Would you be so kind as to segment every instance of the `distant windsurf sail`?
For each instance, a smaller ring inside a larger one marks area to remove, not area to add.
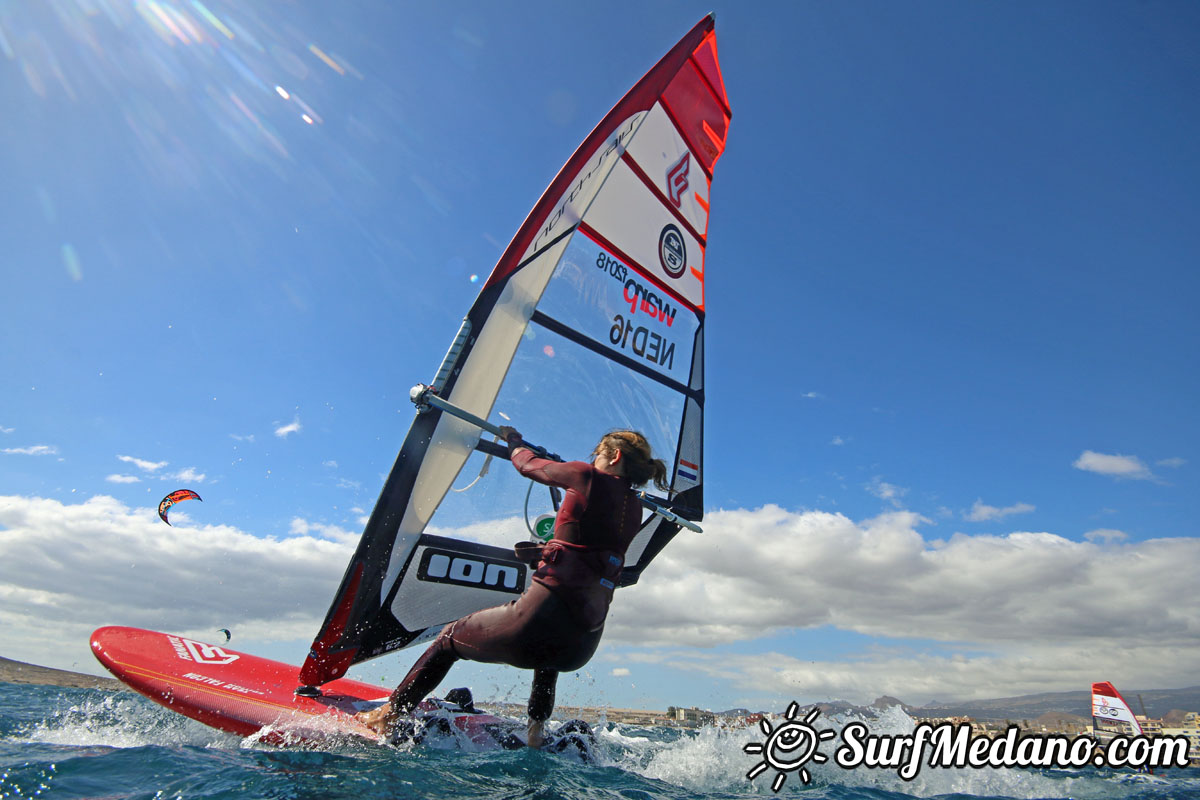
[[[1100,743],[1105,744],[1114,736],[1124,736],[1141,735],[1144,730],[1128,704],[1111,683],[1101,682],[1092,684],[1092,707],[1093,731]]]
[[[701,21],[606,115],[561,170],[509,244],[471,308],[432,383],[436,396],[480,419],[515,425],[530,439],[552,447],[568,458],[585,459],[602,434],[617,427],[641,430],[670,468],[670,492],[656,501],[685,520],[700,520],[703,506],[703,333],[705,317],[705,255],[713,168],[723,152],[731,113],[717,58],[712,16]],[[446,623],[473,611],[513,600],[528,585],[528,568],[514,557],[510,543],[526,534],[522,516],[553,509],[509,466],[491,464],[508,451],[468,421],[422,402],[300,675],[310,688],[342,676],[352,664],[431,638]],[[649,512],[629,549],[622,584],[632,584],[681,527],[678,523]]]

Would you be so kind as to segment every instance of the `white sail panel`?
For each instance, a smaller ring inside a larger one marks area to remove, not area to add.
[[[676,208],[695,233],[702,237],[706,235],[708,220],[708,208],[711,182],[701,167],[699,160],[689,149],[672,121],[659,102],[648,114],[637,135],[628,146],[628,154],[666,200]]]
[[[565,248],[567,240],[560,240],[507,282],[494,310],[479,333],[448,400],[473,414],[487,418],[528,321],[561,253]],[[384,587],[391,587],[411,555],[411,551],[469,457],[473,454],[480,435],[478,428],[456,417],[443,414],[438,421],[424,458],[420,463],[412,492],[400,522],[396,547],[392,551],[385,574]],[[386,591],[380,601],[386,601]]]
[[[704,309],[703,258],[703,244],[668,208],[627,163],[623,161],[612,170],[605,190],[597,196],[585,214],[583,222],[614,253],[633,264],[668,290],[698,309]]]
[[[536,235],[525,249],[520,259],[522,263],[562,235],[572,230],[582,218],[584,211],[592,201],[638,129],[645,116],[645,112],[639,112],[622,121],[611,134],[606,137],[603,145],[574,176],[556,199],[553,210],[538,230]],[[496,277],[495,272],[489,282]]]
[[[566,240],[562,240],[517,273],[505,284],[493,311],[482,328],[447,399],[459,407],[482,418],[487,418],[527,324],[566,244]],[[442,415],[417,482],[423,489],[413,494],[414,530],[422,531],[479,439],[480,429],[455,417]],[[425,480],[426,466],[432,459],[436,465]]]

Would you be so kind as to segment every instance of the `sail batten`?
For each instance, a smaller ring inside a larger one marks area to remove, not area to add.
[[[559,172],[504,251],[468,313],[435,379],[436,395],[471,415],[490,422],[496,413],[560,452],[584,459],[601,434],[617,426],[641,430],[671,469],[668,497],[660,504],[688,520],[699,521],[703,506],[703,374],[704,284],[712,167],[723,151],[729,114],[710,15],[699,23],[601,120]],[[528,585],[529,567],[513,558],[511,543],[526,534],[521,505],[527,487],[513,469],[487,468],[500,449],[481,440],[479,426],[434,407],[424,407],[414,419],[302,672],[304,680],[313,686],[341,676],[350,665],[430,638],[442,625],[478,609],[506,602]],[[680,529],[680,521],[649,513],[630,548],[621,585],[633,583]]]
[[[631,358],[577,332],[572,328],[541,312],[535,312],[531,321],[592,351],[618,363],[682,394],[700,396],[698,392],[668,377],[661,375]]]

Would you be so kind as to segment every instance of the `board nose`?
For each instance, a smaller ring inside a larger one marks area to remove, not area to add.
[[[93,631],[90,638],[91,649],[93,654],[102,665],[111,672],[117,674],[115,667],[116,660],[114,652],[118,647],[117,643],[121,637],[122,632],[130,629],[115,626],[104,626]]]

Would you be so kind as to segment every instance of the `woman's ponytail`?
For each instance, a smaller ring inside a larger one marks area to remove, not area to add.
[[[651,447],[645,436],[638,432],[626,430],[617,430],[606,434],[602,439],[597,449],[612,450],[619,450],[622,454],[625,475],[633,486],[640,486],[651,480],[658,489],[666,491],[668,488],[666,464],[660,459],[653,458]]]

